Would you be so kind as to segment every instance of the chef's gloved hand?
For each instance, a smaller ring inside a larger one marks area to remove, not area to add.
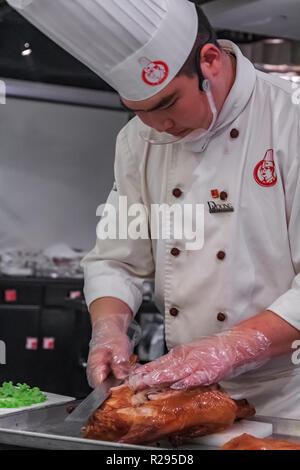
[[[129,385],[138,390],[150,387],[163,386],[169,386],[173,389],[180,390],[195,386],[207,386],[236,376],[248,371],[259,367],[269,359],[271,343],[269,339],[257,330],[236,328],[222,333],[185,344],[177,346],[164,356],[133,371],[129,378]]]
[[[87,370],[87,375],[88,381],[91,387],[101,384],[111,371],[116,378],[122,379],[129,375],[130,365],[129,359],[133,348],[132,343],[127,335],[127,330],[133,316],[129,313],[120,312],[122,313],[103,314],[93,323],[92,334],[92,338],[90,342]]]

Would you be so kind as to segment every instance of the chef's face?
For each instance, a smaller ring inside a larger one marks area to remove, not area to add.
[[[208,129],[212,118],[212,114],[205,93],[199,90],[199,84],[197,75],[191,78],[183,75],[175,78],[159,93],[153,97],[143,101],[138,102],[121,99],[126,108],[133,112],[140,118],[143,123],[159,132],[166,132],[170,135],[184,137],[194,130],[199,128]]]

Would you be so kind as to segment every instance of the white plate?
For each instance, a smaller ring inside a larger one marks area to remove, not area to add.
[[[70,401],[75,400],[75,398],[73,397],[64,396],[45,392],[41,392],[45,394],[46,394],[47,398],[44,402],[22,407],[14,408],[0,408],[0,416],[2,416],[18,412],[25,410],[38,409],[44,408],[53,405],[57,405],[69,402]]]

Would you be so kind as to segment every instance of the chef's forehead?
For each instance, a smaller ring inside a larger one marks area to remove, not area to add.
[[[154,111],[163,107],[169,104],[174,100],[182,95],[187,86],[185,82],[189,77],[175,77],[165,88],[153,96],[145,100],[135,101],[129,100],[121,96],[120,95],[120,100],[122,105],[126,110],[134,112],[142,111],[147,112]]]

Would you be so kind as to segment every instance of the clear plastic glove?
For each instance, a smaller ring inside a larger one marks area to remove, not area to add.
[[[92,335],[89,352],[87,370],[87,376],[89,384],[93,388],[104,381],[111,371],[117,379],[122,379],[128,375],[131,365],[129,360],[133,347],[132,343],[127,335],[127,330],[132,318],[130,313],[123,313],[102,315],[93,323]]]
[[[259,367],[269,360],[271,341],[260,332],[250,329],[233,329],[222,333],[186,344],[177,346],[166,355],[133,371],[129,378],[129,384],[136,389],[161,386],[169,386],[173,389],[179,390],[195,386],[207,386],[236,376],[248,371]]]

